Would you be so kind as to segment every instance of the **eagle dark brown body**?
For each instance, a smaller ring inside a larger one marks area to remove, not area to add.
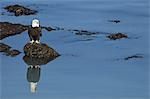
[[[34,40],[35,41],[39,41],[40,40],[40,36],[42,36],[42,32],[41,27],[30,27],[28,31],[28,34],[30,38],[30,41]]]

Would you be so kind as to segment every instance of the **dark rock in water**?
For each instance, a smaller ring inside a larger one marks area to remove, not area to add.
[[[117,20],[108,20],[108,22],[120,23],[122,21],[115,19]]]
[[[117,34],[111,34],[108,36],[106,37],[109,38],[110,40],[114,40],[124,38],[128,38],[128,36],[124,34],[120,33],[115,33]]]
[[[78,32],[81,30],[74,29],[76,30],[72,30]]]
[[[5,15],[5,12],[2,12],[0,15]]]
[[[28,26],[20,24],[14,24],[7,22],[0,22],[0,40],[1,40],[7,37],[22,33],[23,32],[28,29]]]
[[[63,28],[59,27],[55,27],[55,30],[58,30],[56,31],[61,30],[66,30]]]
[[[36,66],[39,65],[44,65],[51,61],[55,59],[57,57],[50,56],[52,57],[46,58],[48,57],[42,58],[40,58],[30,57],[26,55],[23,57],[24,62],[28,65]]]
[[[76,35],[97,35],[101,33],[98,32],[92,32],[85,30],[74,30]]]
[[[3,43],[0,43],[0,52],[5,52],[9,51],[11,47],[10,46]]]
[[[60,56],[55,50],[51,48],[47,45],[42,43],[40,44],[35,43],[31,44],[32,43],[27,43],[24,47],[24,51],[25,55],[33,58],[53,58],[51,57],[55,58],[59,56]]]
[[[50,31],[55,30],[57,30],[50,27],[43,27],[41,28],[45,29],[50,32]]]
[[[19,55],[21,52],[17,50],[12,49],[14,50],[9,50],[12,48],[10,46],[3,43],[0,43],[0,52],[5,52],[3,53],[7,56],[12,56],[13,57]]]
[[[10,56],[9,55],[13,57],[14,57],[20,54],[21,52],[17,50],[11,50],[9,51],[8,51],[6,55]]]
[[[23,6],[19,5],[11,5],[4,7],[4,9],[11,13],[14,13],[15,16],[28,15],[33,15],[37,13],[39,11],[33,10],[32,10]]]
[[[125,58],[123,59],[125,60],[134,59],[141,58],[145,58],[141,55],[131,55],[133,56],[129,56]]]
[[[89,32],[86,30],[80,30],[80,32]]]

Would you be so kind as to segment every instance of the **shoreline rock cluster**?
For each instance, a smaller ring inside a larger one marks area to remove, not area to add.
[[[28,26],[20,24],[14,24],[7,22],[0,22],[0,40],[1,40],[7,37],[22,33],[23,32],[27,30],[28,30]]]
[[[10,5],[3,8],[6,10],[8,11],[6,12],[14,13],[15,16],[30,15],[35,15],[38,11],[30,9],[20,5],[16,4],[17,5]]]

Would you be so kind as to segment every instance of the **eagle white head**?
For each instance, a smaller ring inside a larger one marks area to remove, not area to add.
[[[40,27],[40,23],[38,19],[33,19],[32,21],[32,25],[33,29],[35,27]]]
[[[38,83],[30,82],[30,88],[32,89],[30,89],[32,93],[35,93],[36,92],[37,84]]]

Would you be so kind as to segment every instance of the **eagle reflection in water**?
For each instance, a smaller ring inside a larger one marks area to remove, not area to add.
[[[29,82],[30,86],[30,91],[33,93],[35,93],[37,89],[37,85],[40,79],[41,69],[41,65],[44,65],[51,61],[55,59],[54,57],[50,58],[36,58],[30,57],[25,55],[23,58],[24,62],[28,65],[27,72],[27,81]]]

